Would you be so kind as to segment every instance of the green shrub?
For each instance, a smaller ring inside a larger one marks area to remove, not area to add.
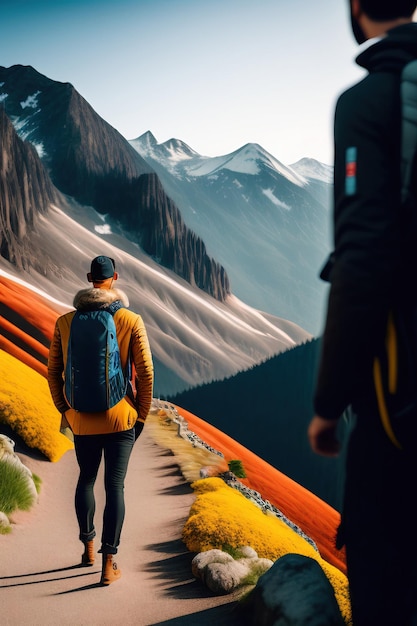
[[[22,474],[22,470],[17,466],[4,462],[0,461],[0,510],[7,515],[18,509],[25,511],[29,510],[35,502],[35,497],[28,484],[26,477]],[[35,485],[37,490],[40,483],[38,476]]]
[[[34,482],[37,493],[41,492],[40,491],[40,487],[42,483],[42,482],[41,478],[37,475],[36,474],[32,474],[32,478]]]
[[[0,514],[0,535],[4,535],[9,534],[12,530],[12,528],[10,523],[6,515],[4,514]]]
[[[246,474],[243,465],[242,461],[238,460],[232,460],[228,462],[228,464],[229,470],[238,478],[246,478]]]

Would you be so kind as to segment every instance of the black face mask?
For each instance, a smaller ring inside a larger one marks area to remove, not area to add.
[[[351,9],[351,25],[354,37],[358,44],[360,44],[364,43],[367,39],[366,35],[365,34],[360,26],[358,22],[354,17],[352,13],[352,7]]]

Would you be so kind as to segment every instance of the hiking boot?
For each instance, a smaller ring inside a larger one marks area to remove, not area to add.
[[[81,565],[84,566],[91,566],[93,565],[95,560],[94,551],[94,542],[95,541],[91,540],[84,543],[85,549],[83,554],[82,557]]]
[[[117,564],[113,559],[113,554],[102,554],[103,561],[101,579],[101,585],[108,585],[117,580],[121,577],[121,572],[119,568],[118,570]]]

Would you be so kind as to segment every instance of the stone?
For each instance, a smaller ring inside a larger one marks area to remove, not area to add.
[[[242,585],[242,581],[249,573],[249,569],[243,564],[232,559],[232,561],[227,563],[209,563],[205,569],[205,574],[204,581],[207,587],[214,593],[218,595],[222,595],[230,593]]]
[[[194,576],[202,581],[210,590],[219,595],[230,593],[243,585],[245,580],[251,573],[255,572],[259,576],[272,567],[273,563],[270,559],[259,558],[255,550],[248,546],[239,547],[239,558],[235,559],[229,554],[219,549],[215,549],[200,553],[195,556],[192,562],[192,571]]]
[[[206,566],[212,563],[229,563],[233,561],[233,557],[229,554],[219,549],[210,550],[198,553],[193,559],[191,564],[192,570],[193,575],[197,578],[202,579],[204,570]]]
[[[249,625],[258,626],[344,626],[345,622],[341,614],[332,586],[318,562],[311,558],[302,555],[289,553],[279,558],[269,570],[260,577],[256,586],[247,597],[244,603],[245,615]]]

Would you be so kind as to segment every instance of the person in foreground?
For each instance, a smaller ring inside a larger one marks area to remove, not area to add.
[[[374,359],[385,339],[389,311],[406,293],[410,303],[416,300],[415,264],[406,264],[407,236],[411,236],[401,204],[401,129],[400,78],[404,66],[417,58],[417,25],[412,20],[417,4],[416,0],[349,0],[353,33],[358,43],[366,43],[356,60],[369,73],[340,96],[336,105],[334,121],[334,252],[321,276],[331,282],[314,398],[315,415],[308,426],[308,438],[313,452],[328,456],[337,456],[341,449],[337,434],[341,417],[347,409],[353,415],[347,451],[343,508],[337,536],[337,547],[345,546],[353,622],[354,626],[399,626],[417,624],[417,552],[410,524],[417,472],[417,455],[395,446],[385,431],[380,417],[373,379]]]
[[[113,260],[105,255],[92,259],[91,270],[87,275],[88,281],[93,283],[93,287],[79,291],[75,296],[73,304],[77,311],[103,309],[118,300],[124,305],[113,314],[122,365],[126,368],[128,359],[132,360],[135,368],[137,396],[134,403],[126,396],[111,408],[101,412],[88,412],[76,411],[70,407],[64,392],[65,364],[67,360],[71,324],[75,311],[62,315],[57,319],[48,358],[48,383],[54,404],[63,417],[63,426],[69,426],[73,433],[75,451],[79,469],[79,476],[75,496],[75,507],[79,528],[79,537],[85,546],[80,565],[89,566],[94,564],[94,538],[96,534],[94,524],[95,504],[94,487],[103,452],[105,465],[104,478],[106,498],[101,541],[102,565],[101,584],[107,585],[120,578],[121,572],[113,558],[117,553],[125,514],[124,483],[132,448],[143,427],[151,406],[153,387],[153,363],[146,330],[141,316],[127,309],[129,302],[125,293],[113,286],[118,277]]]

